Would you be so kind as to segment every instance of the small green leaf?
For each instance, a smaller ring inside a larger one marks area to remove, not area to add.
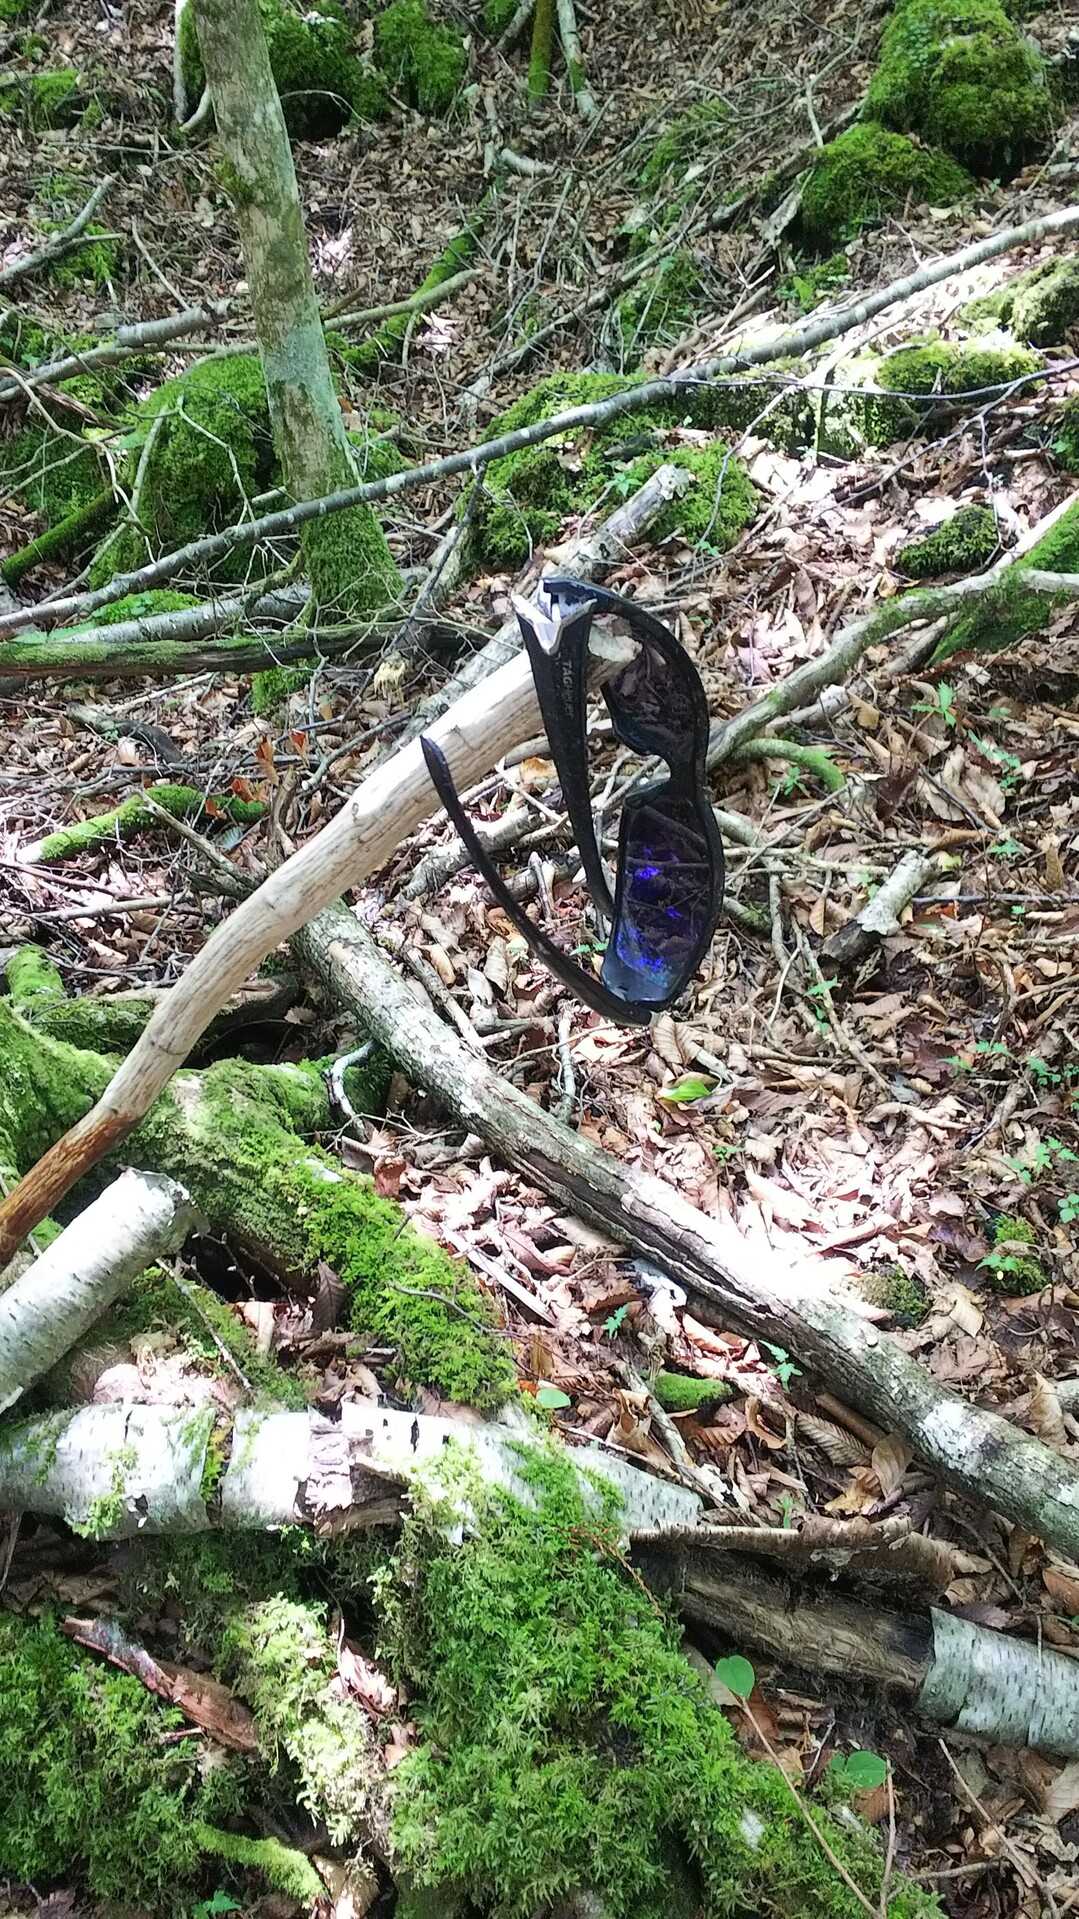
[[[755,1682],[755,1671],[750,1661],[739,1655],[734,1655],[716,1662],[715,1671],[718,1678],[738,1697],[747,1698],[751,1695]]]
[[[844,1777],[850,1787],[858,1792],[867,1792],[874,1787],[882,1787],[887,1777],[887,1764],[877,1752],[851,1752],[847,1757]]]
[[[539,1388],[536,1394],[536,1403],[545,1410],[555,1410],[567,1408],[572,1404],[570,1397],[560,1389],[554,1386],[546,1385]]]
[[[698,1075],[689,1074],[683,1076],[671,1085],[661,1088],[659,1097],[671,1103],[686,1103],[707,1097],[713,1089],[709,1083]]]
[[[608,1336],[613,1338],[621,1328],[628,1312],[628,1302],[616,1307],[604,1323],[603,1330]]]

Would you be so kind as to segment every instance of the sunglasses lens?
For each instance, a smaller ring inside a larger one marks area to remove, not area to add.
[[[693,695],[693,679],[684,671],[678,671],[656,646],[643,641],[635,658],[604,686],[604,694],[619,738],[638,753],[659,756],[669,761],[692,755],[699,718]]]
[[[686,978],[693,958],[718,909],[710,850],[692,802],[672,796],[632,806],[623,818],[621,883],[618,914],[601,975],[610,989],[649,1002],[666,1000]]]

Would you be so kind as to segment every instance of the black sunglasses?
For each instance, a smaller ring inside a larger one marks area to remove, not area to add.
[[[710,945],[721,910],[724,884],[724,852],[705,784],[709,716],[701,679],[678,640],[659,622],[633,602],[606,589],[567,579],[543,580],[537,607],[514,601],[530,662],[548,741],[596,912],[612,924],[599,978],[582,968],[524,913],[494,866],[461,804],[443,751],[426,736],[420,741],[432,782],[472,861],[507,917],[552,973],[591,1008],[622,1024],[645,1024],[682,994]],[[586,732],[589,634],[597,608],[627,621],[639,648],[634,658],[602,684],[616,739],[636,752],[664,760],[670,776],[629,797],[621,814],[615,893],[612,897],[597,842],[590,801]]]

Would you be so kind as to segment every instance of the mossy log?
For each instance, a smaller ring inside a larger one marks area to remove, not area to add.
[[[316,1064],[258,1067],[240,1060],[223,1060],[204,1070],[179,1073],[123,1148],[126,1163],[173,1176],[185,1186],[211,1230],[266,1271],[309,1290],[321,1261],[346,1286],[353,1328],[396,1347],[401,1378],[478,1405],[498,1405],[513,1388],[515,1373],[492,1306],[465,1267],[409,1225],[400,1208],[307,1139],[334,1126],[324,1077]],[[0,1000],[0,1166],[9,1176],[21,1174],[98,1098],[111,1077],[116,1061],[49,1037]],[[356,1077],[347,1088],[354,1107],[376,1110],[386,1068],[376,1065],[373,1086]]]
[[[56,863],[159,827],[159,814],[149,807],[142,796],[137,793],[106,813],[95,815],[46,835],[43,839],[23,847],[21,857],[25,863]],[[242,800],[231,794],[206,795],[193,788],[165,783],[146,789],[148,795],[160,809],[179,820],[206,816],[244,825],[256,824],[263,816],[266,808],[262,802]]]

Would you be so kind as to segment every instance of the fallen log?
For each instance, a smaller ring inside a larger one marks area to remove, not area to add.
[[[762,1649],[785,1665],[815,1676],[826,1673],[905,1695],[920,1716],[960,1731],[1016,1747],[1026,1746],[1071,1758],[1079,1755],[1079,1665],[1064,1653],[979,1626],[934,1607],[876,1608],[845,1598],[816,1594],[776,1579],[743,1553],[724,1552],[721,1532],[711,1532],[707,1547],[672,1549],[662,1538],[634,1552],[634,1564],[651,1589],[673,1596],[683,1616],[718,1632],[726,1642]]]
[[[391,964],[345,906],[339,904],[321,913],[293,939],[293,952],[409,1073],[506,1161],[581,1218],[649,1258],[687,1290],[697,1315],[711,1323],[784,1346],[836,1393],[868,1414],[887,1432],[905,1435],[918,1458],[966,1497],[1014,1521],[1074,1558],[1079,1552],[1079,1471],[1050,1447],[936,1384],[926,1370],[876,1327],[835,1302],[814,1266],[793,1269],[778,1255],[747,1244],[730,1221],[709,1218],[687,1203],[669,1184],[618,1161],[566,1126],[492,1071],[433,1013],[417,1003]]]

